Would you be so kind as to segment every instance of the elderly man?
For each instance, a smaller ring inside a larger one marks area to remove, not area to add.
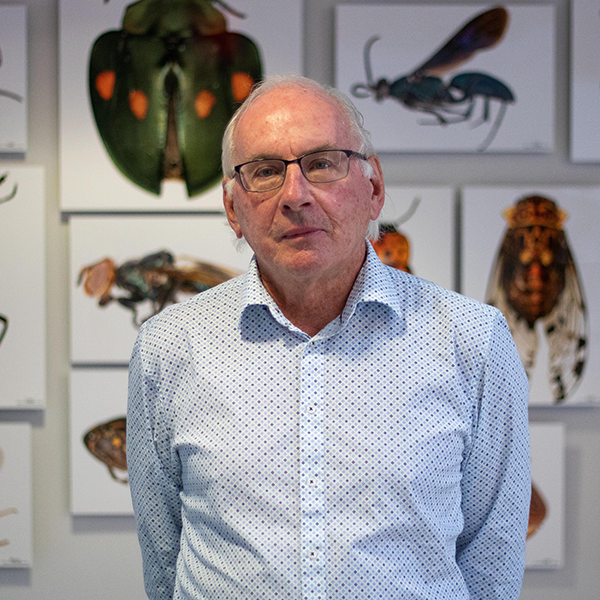
[[[255,253],[247,273],[162,312],[142,327],[131,359],[128,422],[128,462],[148,597],[153,599],[268,600],[517,599],[521,585],[530,488],[528,460],[526,379],[504,319],[497,310],[381,264],[365,236],[370,225],[378,216],[385,198],[382,171],[356,110],[345,96],[301,77],[268,80],[251,94],[232,121],[224,138],[224,205],[231,228]]]

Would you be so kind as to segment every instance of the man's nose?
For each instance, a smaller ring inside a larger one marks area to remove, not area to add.
[[[287,166],[285,180],[282,187],[281,199],[282,205],[288,208],[296,210],[302,206],[312,204],[312,196],[310,192],[310,184],[302,172],[299,163],[292,163]]]

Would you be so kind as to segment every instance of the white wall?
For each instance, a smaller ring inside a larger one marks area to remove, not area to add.
[[[4,600],[143,599],[140,556],[132,518],[86,517],[72,518],[69,513],[68,448],[68,270],[67,225],[61,222],[58,197],[58,39],[57,34],[58,0],[24,0],[28,7],[29,28],[30,150],[24,163],[46,167],[47,195],[47,321],[48,355],[47,408],[44,413],[2,412],[0,419],[6,421],[28,418],[33,424],[34,530],[34,568],[30,570],[0,569],[0,597]],[[567,409],[531,409],[531,421],[564,421],[567,429],[566,568],[553,572],[526,572],[522,600],[598,600],[600,589],[600,409]],[[464,184],[600,184],[600,166],[570,164],[568,160],[569,36],[568,0],[557,0],[556,149],[552,155],[534,156],[455,155],[383,156],[383,163],[388,184],[433,184],[458,186]],[[305,0],[306,75],[326,83],[333,83],[333,8],[337,0]],[[244,0],[229,0],[235,7],[243,9]],[[14,3],[18,0],[0,0],[1,4]],[[84,2],[99,2],[103,0],[80,0]]]

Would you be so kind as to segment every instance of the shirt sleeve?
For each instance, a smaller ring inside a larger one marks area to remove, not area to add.
[[[152,600],[172,600],[174,590],[177,558],[179,553],[182,523],[180,498],[181,478],[177,457],[172,451],[171,434],[167,426],[164,410],[169,394],[170,373],[173,369],[171,360],[164,367],[160,358],[160,341],[143,326],[135,344],[130,364],[127,421],[127,457],[130,487],[143,561],[144,579],[147,596]]]
[[[457,541],[457,561],[470,592],[471,600],[489,599],[516,600],[520,593],[524,568],[525,541],[528,519],[531,488],[529,464],[528,403],[528,382],[504,317],[497,313],[480,377],[472,444],[464,466],[461,487],[464,528]]]

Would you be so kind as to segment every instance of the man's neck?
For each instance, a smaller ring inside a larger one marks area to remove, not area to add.
[[[284,280],[271,278],[261,272],[261,279],[264,286],[282,312],[291,323],[312,337],[342,313],[359,272],[363,264],[359,264],[358,268],[339,274],[334,278],[327,276],[316,278],[288,278]]]

